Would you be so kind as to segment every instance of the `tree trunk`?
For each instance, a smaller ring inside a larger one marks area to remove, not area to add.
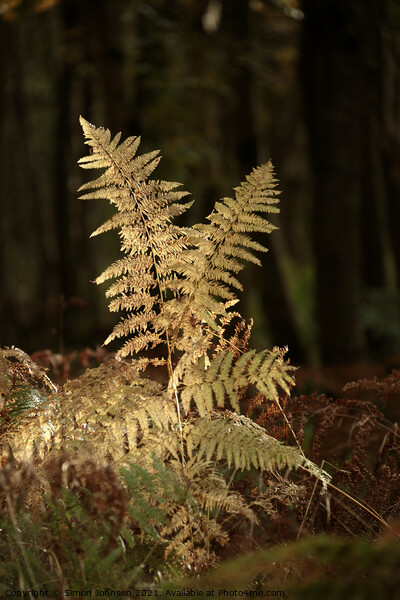
[[[231,48],[230,88],[232,93],[230,108],[226,109],[224,123],[225,151],[224,160],[237,175],[237,180],[243,180],[259,162],[259,154],[256,117],[253,100],[254,84],[254,77],[249,60],[251,53],[251,41],[254,34],[252,19],[256,18],[246,0],[226,0],[223,7],[222,30],[226,40],[226,47]],[[266,256],[262,256],[263,263],[262,272],[252,265],[248,265],[243,276],[245,287],[246,312],[251,316],[253,306],[259,307],[264,314],[258,317],[266,322],[269,335],[268,343],[281,346],[289,345],[291,359],[297,361],[301,359],[302,350],[289,297],[278,258],[277,236],[281,232],[274,232],[269,240],[259,238],[261,243],[265,243],[270,250]],[[266,161],[267,157],[263,156],[262,161]],[[256,280],[259,285],[253,285]]]
[[[361,285],[361,221],[363,134],[364,117],[363,103],[368,86],[363,59],[363,29],[375,0],[303,0],[305,14],[302,45],[302,80],[314,183],[314,248],[316,264],[316,300],[321,356],[324,363],[343,363],[359,359],[363,355],[364,341],[360,315]]]

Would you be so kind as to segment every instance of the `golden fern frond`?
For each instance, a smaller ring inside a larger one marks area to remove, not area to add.
[[[127,385],[111,381],[108,390],[104,390],[102,396],[96,395],[90,390],[85,391],[79,386],[72,396],[66,389],[68,406],[63,401],[64,427],[69,433],[70,445],[84,443],[99,455],[112,457],[115,462],[124,463],[133,459],[139,464],[147,463],[153,450],[163,458],[168,449],[173,449],[179,443],[166,440],[162,443],[163,436],[167,437],[169,430],[177,428],[178,418],[175,405],[160,383],[144,378],[138,378]],[[68,418],[68,414],[72,414],[74,423]],[[71,431],[75,423],[75,432]],[[157,438],[153,444],[151,438]],[[74,403],[76,408],[72,409]]]
[[[233,358],[233,353],[227,352],[222,352],[215,357],[207,368],[206,360],[204,356],[184,372],[182,383],[181,397],[182,407],[186,413],[192,404],[195,405],[201,416],[211,412],[215,405],[222,409],[225,404],[225,395],[227,395],[233,408],[239,412],[239,404],[236,382],[228,376]]]
[[[197,461],[204,459],[209,461],[213,458],[218,461],[225,460],[227,464],[241,470],[258,469],[264,471],[274,471],[285,468],[294,469],[302,467],[317,477],[326,485],[329,479],[328,475],[308,460],[298,448],[283,445],[276,439],[268,435],[264,429],[245,416],[232,413],[223,414],[218,413],[213,415],[211,420],[204,417],[197,420],[186,436],[186,445],[189,458],[195,456]]]
[[[196,406],[201,416],[212,411],[215,407],[224,408],[226,396],[235,412],[240,412],[239,401],[240,392],[252,384],[269,399],[275,401],[279,400],[279,388],[290,395],[290,389],[294,384],[294,378],[292,372],[296,369],[282,358],[288,349],[278,349],[271,351],[264,351],[257,353],[254,349],[243,354],[237,360],[234,352],[225,350],[220,352],[211,360],[204,356],[196,363],[191,365],[186,364],[182,373],[182,382],[181,397],[183,410],[187,413],[192,403]],[[181,370],[179,368],[177,373],[181,374]]]
[[[174,349],[186,351],[188,345],[213,331],[218,335],[221,329],[220,320],[229,314],[220,300],[235,302],[235,289],[242,289],[237,277],[246,260],[261,264],[254,252],[268,250],[250,236],[255,232],[270,233],[275,227],[264,217],[265,213],[278,213],[276,182],[271,162],[255,169],[235,191],[235,198],[225,198],[216,204],[207,224],[184,229],[173,225],[172,219],[186,210],[189,205],[178,202],[186,194],[175,190],[178,184],[147,179],[159,161],[158,151],[136,156],[140,138],[129,138],[120,144],[120,133],[112,140],[109,130],[94,127],[81,117],[81,124],[92,154],[78,161],[83,168],[101,168],[106,170],[99,178],[82,186],[80,190],[91,190],[81,198],[107,198],[119,211],[91,235],[96,235],[115,228],[120,229],[121,248],[125,256],[108,267],[95,281],[99,284],[110,279],[117,279],[105,293],[111,300],[109,305],[110,311],[126,311],[127,315],[114,328],[106,343],[120,337],[129,337],[116,356],[123,357],[166,342],[168,352],[167,362],[170,378],[173,370],[171,356]],[[173,291],[173,298],[166,299],[167,288]]]
[[[176,268],[181,277],[173,282],[171,286],[190,299],[182,307],[182,322],[185,311],[189,310],[201,320],[210,322],[209,313],[213,311],[217,315],[226,315],[225,311],[218,299],[235,300],[235,289],[243,289],[236,276],[243,268],[243,261],[249,261],[260,265],[259,259],[255,256],[254,251],[266,252],[267,248],[253,239],[250,234],[255,233],[269,233],[276,229],[262,214],[267,213],[278,213],[277,184],[271,162],[255,169],[239,187],[235,188],[235,199],[225,198],[216,203],[214,210],[208,218],[211,223],[194,226],[199,236],[192,240],[195,248],[189,248],[182,253],[180,263]],[[179,321],[171,340],[177,343],[181,324]]]
[[[121,337],[130,337],[117,354],[119,358],[157,345],[165,341],[165,328],[157,321],[164,302],[165,289],[169,280],[173,278],[172,266],[187,247],[187,231],[170,223],[172,219],[186,210],[191,203],[182,204],[178,201],[188,194],[175,190],[180,184],[172,182],[149,180],[150,175],[159,162],[158,150],[139,156],[135,155],[141,139],[137,137],[130,137],[120,144],[120,133],[112,139],[109,129],[97,128],[81,117],[79,118],[88,144],[93,152],[78,161],[81,167],[88,169],[107,169],[100,177],[81,186],[80,191],[92,190],[82,195],[82,199],[106,198],[119,211],[91,235],[96,235],[112,229],[120,229],[121,249],[126,256],[109,267],[95,280],[99,284],[110,279],[118,280],[107,289],[106,297],[113,298],[109,306],[111,311],[125,311],[129,314],[118,323],[105,343]]]
[[[18,423],[18,427],[2,438],[2,449],[4,454],[10,455],[18,461],[29,460],[34,456],[43,461],[50,452],[66,448],[72,451],[86,452],[99,457],[111,457],[116,461],[139,459],[141,452],[145,461],[153,448],[165,453],[167,445],[149,445],[146,453],[141,450],[147,439],[154,431],[165,432],[177,426],[178,418],[175,405],[160,383],[139,376],[135,362],[129,364],[119,360],[112,360],[98,368],[87,370],[81,377],[67,382],[59,393],[52,395],[38,407],[28,412]]]
[[[258,353],[253,350],[244,353],[234,364],[231,375],[236,382],[238,387],[244,387],[249,384],[253,384],[263,394],[270,400],[278,401],[279,397],[279,387],[290,396],[290,390],[295,384],[293,373],[297,368],[292,366],[288,362],[283,359],[288,350],[287,347],[281,349],[276,347],[272,351],[266,350]]]

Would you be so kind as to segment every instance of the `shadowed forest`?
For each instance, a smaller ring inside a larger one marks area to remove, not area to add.
[[[195,596],[273,596],[304,599],[395,600],[400,586],[400,291],[400,3],[393,0],[0,0],[0,597]]]
[[[272,159],[282,191],[279,225],[261,272],[250,269],[245,278],[258,284],[240,300],[246,315],[254,318],[257,347],[287,344],[296,364],[343,364],[367,359],[378,360],[400,352],[399,276],[400,272],[400,238],[398,231],[400,204],[399,147],[400,134],[399,79],[400,9],[396,1],[249,1],[159,1],[98,0],[33,1],[1,1],[0,164],[0,286],[1,342],[31,351],[47,348],[61,353],[102,343],[113,321],[105,309],[102,293],[89,283],[117,252],[117,240],[89,241],[89,234],[106,209],[78,201],[76,191],[85,179],[75,163],[83,151],[78,116],[126,135],[142,135],[144,147],[161,149],[163,157],[157,176],[181,181],[196,201],[190,224],[207,216],[215,200],[226,195],[256,165]]]

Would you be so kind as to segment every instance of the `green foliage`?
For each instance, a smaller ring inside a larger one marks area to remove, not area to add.
[[[0,474],[0,498],[6,508],[1,520],[2,540],[0,547],[0,593],[3,597],[7,589],[17,590],[38,589],[45,590],[51,599],[57,596],[56,589],[91,590],[110,587],[131,586],[141,579],[143,570],[151,570],[151,564],[138,554],[138,548],[143,549],[138,532],[130,533],[131,551],[127,553],[127,544],[124,540],[128,496],[109,465],[67,456],[64,454],[49,462],[39,471],[31,469],[23,471],[10,467],[4,468]],[[136,503],[132,497],[130,506],[133,517],[139,520],[140,510],[135,511]],[[162,556],[158,556],[158,567],[162,570]]]
[[[290,395],[290,386],[294,383],[291,373],[294,369],[283,360],[285,350],[278,350],[258,352],[252,350],[244,353],[236,361],[233,352],[223,351],[210,361],[208,367],[205,369],[206,361],[204,357],[189,370],[185,372],[183,379],[182,398],[182,403],[184,410],[188,410],[192,400],[202,416],[213,409],[215,405],[221,408],[225,406],[225,396],[229,399],[231,406],[235,411],[240,412],[238,390],[246,389],[250,385],[255,385],[258,390],[273,400],[279,400],[278,386]]]

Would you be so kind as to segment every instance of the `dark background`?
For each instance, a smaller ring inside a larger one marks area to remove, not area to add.
[[[254,345],[260,347],[288,344],[292,361],[304,364],[342,364],[363,360],[380,360],[400,353],[400,2],[393,0],[257,0],[0,0],[0,345],[15,345],[30,353],[45,348],[61,352],[102,343],[118,316],[109,314],[103,288],[90,283],[118,254],[118,236],[111,233],[89,241],[89,235],[110,213],[106,202],[78,201],[76,191],[86,175],[75,163],[87,152],[78,120],[80,114],[90,121],[127,135],[142,135],[141,152],[161,148],[163,158],[155,177],[181,182],[197,201],[188,216],[188,225],[203,219],[219,197],[228,195],[253,167],[271,158],[281,183],[281,215],[272,221],[280,227],[266,242],[270,248],[261,268],[245,269],[241,312],[254,318]]]

